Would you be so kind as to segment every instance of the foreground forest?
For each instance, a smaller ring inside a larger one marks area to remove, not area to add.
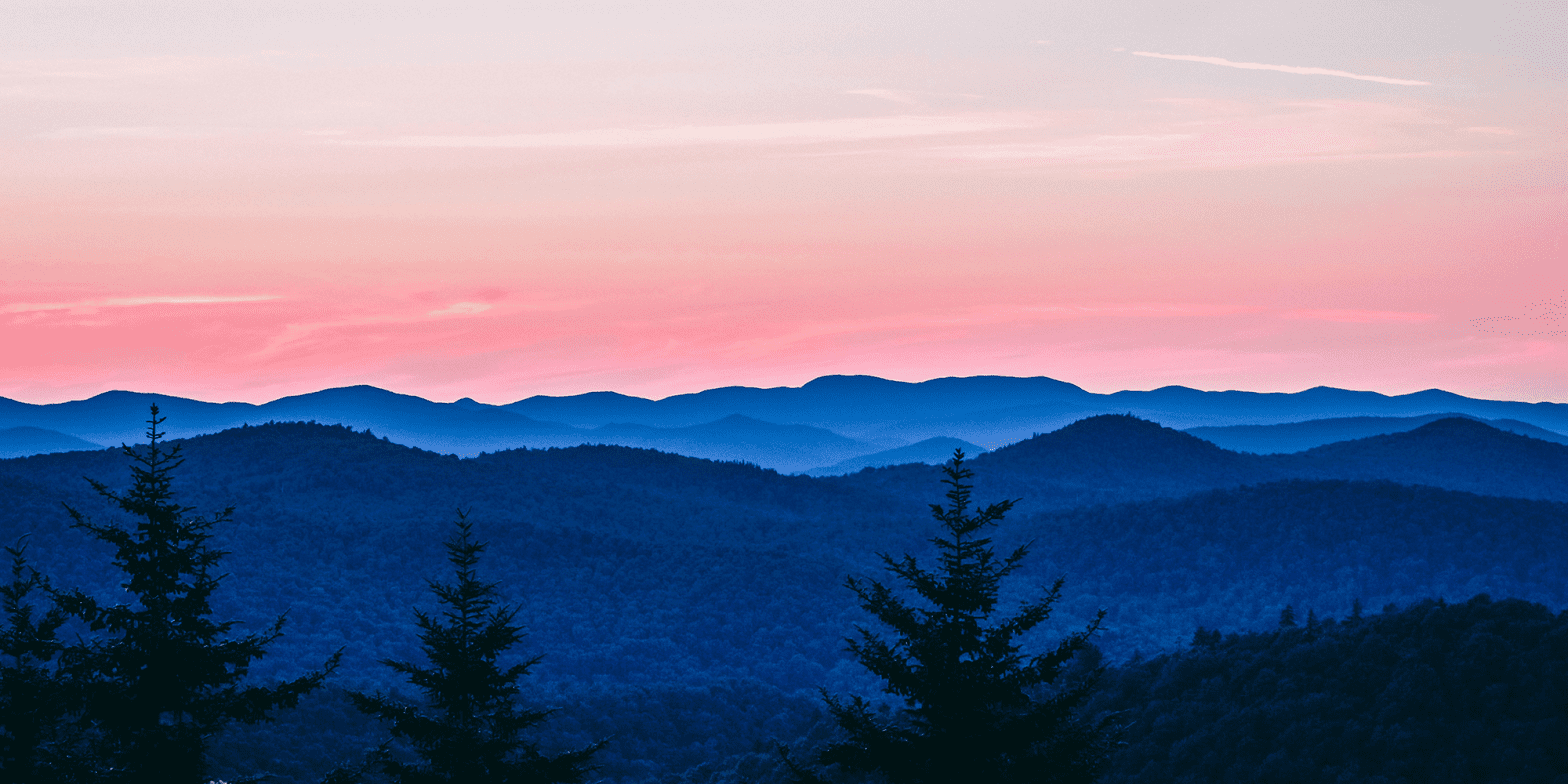
[[[1106,415],[974,459],[978,500],[1023,499],[994,535],[1001,550],[1033,541],[1031,555],[1003,586],[1002,602],[1016,604],[1065,576],[1064,594],[1036,644],[1048,645],[1108,610],[1103,626],[1073,666],[1087,673],[1099,656],[1109,666],[1086,712],[1123,717],[1126,737],[1104,780],[1453,780],[1554,781],[1568,766],[1542,739],[1563,737],[1568,692],[1559,663],[1567,658],[1568,448],[1447,419],[1407,432],[1282,456],[1242,455],[1132,417]],[[212,748],[215,775],[267,769],[286,781],[312,781],[379,742],[385,729],[353,708],[343,689],[409,693],[383,661],[420,659],[412,608],[433,606],[426,581],[446,574],[441,548],[458,508],[491,545],[481,571],[519,608],[524,653],[543,657],[523,683],[523,703],[561,708],[538,731],[543,747],[565,751],[609,739],[594,761],[607,781],[767,781],[780,775],[776,743],[817,747],[832,735],[819,692],[872,694],[880,687],[844,650],[844,638],[869,621],[843,579],[881,573],[878,552],[931,557],[929,503],[941,500],[937,468],[907,465],[819,479],[622,447],[506,451],[462,460],[400,446],[344,427],[294,423],[247,427],[187,440],[173,488],[181,502],[208,511],[234,506],[233,520],[212,532],[226,556],[216,615],[262,623],[287,610],[286,632],[250,670],[259,683],[299,677],[342,649],[342,664],[322,688],[270,724],[232,727]],[[29,536],[28,558],[53,581],[113,601],[118,592],[107,549],[72,527],[61,502],[95,517],[114,518],[82,476],[123,487],[126,458],[111,449],[0,461],[0,538]]]

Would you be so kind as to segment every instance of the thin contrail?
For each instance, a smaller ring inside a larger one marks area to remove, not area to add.
[[[1173,60],[1197,62],[1250,70],[1266,70],[1305,75],[1323,75],[1389,84],[1416,86],[1428,86],[1431,82],[1388,77],[1365,75],[1339,70],[1315,67],[1303,67],[1247,62],[1238,62],[1216,57],[1189,55],[1176,55],[1139,51],[1130,53],[1139,56]]]

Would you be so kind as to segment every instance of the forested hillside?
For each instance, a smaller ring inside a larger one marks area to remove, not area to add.
[[[844,576],[878,571],[877,552],[929,554],[930,504],[941,496],[933,466],[904,466],[820,479],[621,447],[519,450],[463,459],[410,449],[340,426],[272,423],[188,440],[175,488],[182,502],[206,511],[235,506],[234,522],[213,534],[228,555],[219,615],[258,620],[289,611],[285,636],[252,671],[259,678],[293,677],[344,647],[334,687],[396,688],[381,660],[418,657],[410,607],[430,605],[425,581],[443,572],[439,542],[461,507],[491,546],[484,570],[521,609],[525,650],[545,656],[528,683],[527,699],[563,708],[548,726],[547,743],[565,749],[610,737],[600,761],[613,781],[650,781],[692,770],[692,780],[772,769],[772,742],[821,731],[817,690],[867,692],[867,676],[843,653],[843,637],[865,618],[842,585]],[[1480,432],[1500,446],[1477,452],[1503,468],[1465,480],[1492,496],[1375,481],[1282,479],[1283,469],[1129,417],[1103,417],[974,459],[978,499],[1025,498],[997,536],[1001,548],[1034,541],[1033,554],[1002,599],[1013,602],[1064,575],[1067,587],[1045,640],[1082,626],[1102,607],[1110,612],[1096,641],[1112,663],[1185,647],[1199,626],[1230,634],[1272,629],[1285,605],[1323,617],[1348,615],[1357,598],[1372,608],[1442,597],[1457,602],[1483,592],[1541,603],[1555,611],[1568,603],[1568,503],[1500,497],[1526,481],[1549,497],[1552,477],[1506,471],[1515,449],[1549,466],[1558,454]],[[0,534],[7,542],[31,532],[29,558],[57,582],[114,597],[107,552],[67,525],[62,501],[94,517],[114,518],[81,477],[125,485],[125,457],[107,450],[0,461]],[[272,752],[277,772],[306,777],[369,743],[377,731],[328,691],[273,726],[233,733],[219,759],[235,762]],[[1344,474],[1461,477],[1433,454],[1467,449],[1465,431],[1448,430],[1436,440],[1345,444]],[[311,740],[288,754],[277,754],[299,732]]]
[[[1019,509],[1036,511],[1180,496],[1208,490],[1290,479],[1386,480],[1490,495],[1568,501],[1568,446],[1505,432],[1472,420],[1454,418],[1436,421],[1410,431],[1332,444],[1297,454],[1259,455],[1229,451],[1187,433],[1128,415],[1101,415],[983,454],[974,460],[979,491],[1023,499]],[[831,481],[904,498],[922,492],[939,472],[932,466],[906,465],[866,470]]]
[[[1126,746],[1116,757],[1106,783],[1223,781],[1443,783],[1482,782],[1558,782],[1568,773],[1568,678],[1568,615],[1517,600],[1493,601],[1483,594],[1459,605],[1430,601],[1337,621],[1298,616],[1296,624],[1271,631],[1224,635],[1199,630],[1188,648],[1113,669],[1103,681],[1093,711],[1116,711],[1126,727]]]
[[[1443,413],[1411,417],[1357,417],[1320,419],[1269,425],[1241,425],[1189,428],[1184,431],[1231,450],[1263,454],[1299,452],[1333,443],[1408,431],[1440,419],[1457,418],[1480,419],[1490,427],[1555,443],[1568,444],[1568,436],[1530,424],[1510,419],[1483,419],[1468,414]]]

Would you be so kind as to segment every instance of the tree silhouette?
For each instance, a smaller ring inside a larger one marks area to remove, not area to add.
[[[282,633],[284,618],[280,616],[264,634],[232,635],[238,621],[214,621],[210,601],[223,576],[214,572],[225,553],[209,545],[213,527],[230,521],[233,508],[205,518],[174,500],[172,474],[183,462],[178,444],[165,449],[158,406],[151,407],[146,446],[122,448],[131,461],[132,487],[120,494],[89,478],[94,490],[135,519],[133,527],[97,523],[67,505],[75,526],[113,547],[115,565],[125,574],[122,586],[132,601],[109,605],[78,590],[55,595],[62,610],[86,623],[97,636],[63,651],[62,664],[82,685],[80,712],[95,747],[101,780],[137,784],[194,784],[205,780],[205,752],[209,738],[231,720],[251,723],[266,719],[273,709],[295,705],[300,697],[319,686],[337,663],[337,654],[321,670],[272,687],[243,685],[249,668]]]
[[[1064,583],[1059,579],[1042,598],[1024,604],[1014,616],[993,622],[1000,584],[1028,554],[1027,544],[999,560],[982,530],[999,522],[1015,502],[1003,501],[969,513],[972,471],[964,467],[962,450],[957,450],[944,469],[948,506],[930,505],[945,534],[931,540],[939,552],[939,569],[927,571],[909,554],[898,560],[882,554],[886,567],[923,600],[924,607],[907,603],[879,581],[848,578],[845,583],[859,598],[861,606],[893,631],[892,641],[862,627],[847,645],[863,666],[885,681],[884,692],[904,701],[903,709],[882,717],[870,701],[856,695],[847,700],[823,694],[844,739],[829,744],[817,757],[818,769],[810,770],[784,757],[797,782],[824,782],[838,774],[881,774],[888,782],[931,784],[1093,781],[1115,741],[1109,718],[1093,725],[1074,714],[1090,692],[1099,667],[1077,682],[1056,684],[1065,664],[1086,648],[1105,615],[1104,610],[1085,630],[1070,635],[1049,652],[1025,657],[1017,640],[1047,619]]]
[[[472,525],[459,510],[456,533],[444,543],[456,573],[456,583],[428,583],[444,608],[439,618],[417,609],[414,614],[429,667],[393,660],[382,661],[424,692],[426,706],[407,705],[382,694],[352,694],[358,708],[389,723],[393,736],[406,742],[421,761],[412,763],[398,761],[385,748],[379,753],[381,771],[401,784],[536,784],[581,782],[589,771],[588,761],[604,742],[549,757],[540,753],[536,744],[523,738],[521,733],[541,722],[554,711],[520,709],[517,705],[518,681],[539,661],[537,657],[502,668],[501,659],[524,635],[515,621],[517,607],[499,604],[497,584],[479,581],[475,567],[487,544],[473,540]]]
[[[68,713],[66,688],[58,668],[58,658],[64,647],[56,635],[68,617],[54,605],[37,617],[29,596],[36,590],[48,590],[43,578],[25,564],[25,539],[3,549],[11,558],[11,581],[0,588],[6,625],[0,629],[0,771],[8,780],[22,782],[56,781],[65,778],[70,759],[66,718]]]
[[[1279,628],[1293,628],[1297,626],[1296,615],[1293,605],[1287,604],[1282,610],[1280,614],[1279,623]]]

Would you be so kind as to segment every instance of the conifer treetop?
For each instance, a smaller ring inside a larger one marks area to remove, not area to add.
[[[100,756],[122,781],[183,783],[204,781],[206,741],[230,721],[264,721],[275,708],[295,706],[300,697],[320,686],[339,661],[341,650],[319,670],[269,688],[244,684],[250,668],[282,634],[285,617],[280,615],[263,633],[237,636],[232,633],[239,621],[214,619],[210,600],[224,577],[215,568],[227,553],[209,545],[213,527],[232,521],[233,506],[205,518],[175,499],[172,473],[184,463],[179,443],[165,450],[158,406],[151,407],[146,446],[121,448],[131,462],[131,487],[121,494],[90,478],[93,489],[135,520],[131,526],[97,522],[67,504],[74,526],[113,547],[113,561],[125,577],[121,585],[131,600],[111,605],[79,590],[54,594],[63,611],[85,622],[96,636],[64,651],[61,664],[84,686],[83,718],[101,738]]]
[[[476,565],[488,544],[475,540],[466,512],[458,510],[457,531],[444,543],[456,578],[453,583],[426,581],[442,607],[439,617],[416,607],[415,620],[429,667],[392,659],[381,661],[424,692],[425,706],[411,705],[379,693],[351,695],[359,709],[386,722],[393,737],[406,743],[415,761],[399,760],[388,747],[378,753],[375,766],[394,780],[406,784],[577,784],[590,772],[589,761],[605,742],[551,756],[542,754],[535,743],[522,733],[547,719],[554,711],[519,708],[520,681],[541,658],[535,657],[503,666],[502,659],[525,635],[516,620],[518,607],[502,604],[497,584],[480,581]]]
[[[1041,653],[1025,655],[1019,640],[1048,619],[1065,583],[1060,579],[1040,598],[1024,603],[1014,614],[994,620],[1001,582],[1017,570],[1029,551],[1028,543],[999,558],[984,530],[999,523],[1017,501],[1003,500],[971,512],[972,475],[960,449],[943,469],[947,505],[930,505],[943,534],[929,540],[937,550],[936,568],[923,568],[911,554],[898,559],[880,553],[881,561],[920,601],[911,603],[880,581],[850,577],[845,582],[865,610],[893,632],[889,637],[861,626],[847,642],[848,651],[884,683],[883,691],[903,702],[902,710],[883,715],[861,695],[846,699],[823,694],[844,739],[828,745],[817,757],[818,769],[808,769],[784,757],[798,782],[827,782],[837,773],[880,774],[893,783],[930,784],[1092,781],[1106,758],[1114,735],[1108,722],[1090,724],[1075,714],[1093,686],[1094,675],[1076,683],[1057,683],[1066,663],[1086,648],[1105,616],[1103,609],[1092,623]]]

